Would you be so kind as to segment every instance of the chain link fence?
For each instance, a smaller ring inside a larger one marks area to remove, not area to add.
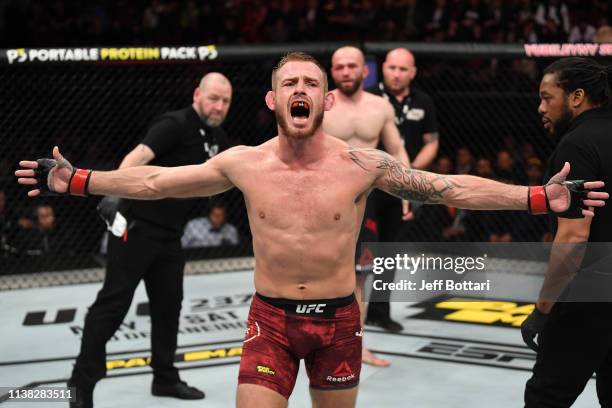
[[[0,76],[3,86],[0,99],[2,139],[0,171],[3,177],[0,187],[0,219],[2,223],[2,251],[0,255],[0,274],[96,267],[105,263],[100,249],[106,226],[94,210],[100,198],[60,198],[28,199],[24,189],[16,184],[12,175],[19,159],[49,156],[53,145],[60,145],[63,154],[78,168],[115,169],[124,156],[141,141],[155,115],[190,105],[193,91],[204,73],[215,70],[227,75],[234,87],[232,107],[224,126],[234,144],[257,145],[276,134],[274,116],[265,108],[264,95],[269,88],[270,74],[281,49],[247,48],[247,53],[226,58],[219,51],[219,57],[204,62],[110,63],[96,62],[0,64]],[[432,96],[437,108],[441,139],[440,153],[431,170],[452,173],[459,171],[516,183],[541,182],[543,164],[555,144],[541,129],[537,112],[537,88],[542,66],[537,61],[514,58],[499,59],[461,52],[451,60],[430,54],[416,55],[419,71],[416,84]],[[428,241],[488,241],[492,240],[541,241],[547,229],[546,217],[537,218],[510,212],[475,213],[438,206],[425,206],[418,211],[417,219],[405,226],[401,239]],[[191,260],[251,255],[251,238],[242,194],[235,189],[218,198],[226,205],[228,222],[236,226],[240,237],[240,245],[188,250]],[[210,202],[203,198],[190,214],[191,218],[205,215]],[[316,53],[327,66],[334,47],[328,44]],[[42,218],[50,216],[40,206],[50,206],[55,219],[50,226],[41,225]],[[375,49],[368,56],[380,63],[385,54]]]

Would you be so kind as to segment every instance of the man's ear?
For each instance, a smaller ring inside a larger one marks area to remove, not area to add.
[[[270,90],[271,91],[268,91],[265,97],[265,101],[267,106],[271,111],[275,111],[275,95],[274,91]]]
[[[324,110],[327,111],[331,110],[333,106],[335,101],[335,97],[333,93],[331,92],[327,92],[324,98]]]
[[[368,65],[364,65],[363,70],[363,78],[365,79],[369,74],[369,67]]]
[[[416,77],[417,73],[417,68],[415,65],[412,69],[411,79],[414,79]]]
[[[577,108],[581,106],[584,102],[586,98],[584,90],[582,88],[578,88],[570,93],[570,104],[573,108]]]
[[[198,87],[196,87],[193,94],[193,102],[198,102],[200,97],[200,88]]]

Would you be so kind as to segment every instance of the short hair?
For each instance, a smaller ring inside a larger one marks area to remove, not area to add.
[[[544,75],[549,74],[556,74],[556,84],[568,94],[578,89],[583,89],[586,97],[593,105],[600,105],[609,106],[611,96],[609,80],[612,71],[611,66],[605,66],[598,63],[592,59],[580,57],[568,57],[556,61],[549,65],[544,71]]]
[[[281,58],[281,59],[275,67],[272,72],[271,80],[272,84],[272,89],[275,90],[276,88],[276,74],[283,66],[289,62],[309,62],[314,64],[321,70],[323,78],[323,85],[326,92],[328,88],[328,83],[326,70],[318,60],[311,55],[301,52],[289,52]]]

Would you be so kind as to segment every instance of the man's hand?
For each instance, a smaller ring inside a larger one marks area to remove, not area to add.
[[[102,199],[99,203],[96,208],[100,217],[106,222],[108,229],[112,226],[116,216],[121,199],[116,197],[107,196]]]
[[[53,150],[53,159],[44,158],[33,161],[20,161],[19,165],[24,169],[17,170],[15,174],[18,178],[18,183],[24,185],[34,186],[28,193],[28,197],[34,197],[40,195],[64,195],[68,194],[85,195],[87,191],[87,186],[91,171],[76,169],[60,154],[59,148],[56,145]]]
[[[408,221],[414,218],[414,213],[410,210],[410,206],[409,201],[405,200],[402,200],[402,220],[404,221]]]
[[[589,182],[579,181],[565,181],[570,171],[570,164],[566,162],[562,170],[551,178],[544,188],[545,190],[549,206],[551,211],[565,218],[571,218],[594,217],[593,209],[588,207],[603,207],[605,204],[605,200],[609,198],[609,194],[604,192],[587,191],[604,187],[605,183],[602,181],[593,181]]]
[[[533,351],[538,352],[539,344],[535,342],[535,337],[540,335],[546,324],[548,319],[548,315],[543,313],[536,307],[535,307],[533,311],[521,325],[521,333],[524,341],[526,345],[530,347]]]

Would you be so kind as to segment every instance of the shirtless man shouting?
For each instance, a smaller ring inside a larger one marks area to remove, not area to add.
[[[256,263],[254,277],[256,293],[251,304],[240,366],[236,406],[286,407],[295,382],[300,360],[304,359],[310,381],[311,396],[315,407],[353,407],[356,400],[362,349],[358,306],[353,295],[355,288],[354,257],[356,240],[368,192],[376,187],[402,198],[472,209],[530,209],[533,213],[560,212],[569,209],[588,216],[595,215],[587,206],[604,206],[607,193],[583,190],[603,187],[603,182],[563,184],[569,164],[547,186],[531,187],[510,185],[466,175],[446,176],[409,169],[386,153],[372,149],[358,149],[324,133],[321,126],[324,112],[333,107],[334,95],[328,92],[325,72],[314,58],[301,53],[291,53],[281,60],[272,75],[272,90],[266,94],[266,105],[277,114],[279,136],[255,147],[235,147],[217,155],[204,164],[178,167],[137,166],[107,172],[76,169],[54,147],[53,158],[19,162],[22,169],[15,171],[19,183],[30,186],[29,197],[50,193],[81,195],[108,195],[143,200],[209,196],[238,187],[244,194],[252,234]]]
[[[335,100],[333,109],[326,113],[322,126],[325,132],[342,140],[352,147],[375,149],[381,142],[387,152],[397,160],[408,166],[409,159],[395,121],[394,109],[388,100],[363,90],[363,81],[369,74],[362,51],[355,47],[347,46],[336,50],[332,56],[331,74],[337,88],[332,92]],[[377,233],[373,231],[377,222],[376,211],[373,200],[368,199],[356,250],[357,283],[355,294],[359,302],[362,327],[365,323],[367,310],[362,291],[368,266],[361,259],[361,242],[377,240]],[[391,362],[377,357],[364,347],[362,353],[362,358],[364,363],[382,367],[389,366]],[[404,201],[403,214],[397,214],[398,222],[401,216],[405,221],[413,215],[409,213],[407,202]]]

